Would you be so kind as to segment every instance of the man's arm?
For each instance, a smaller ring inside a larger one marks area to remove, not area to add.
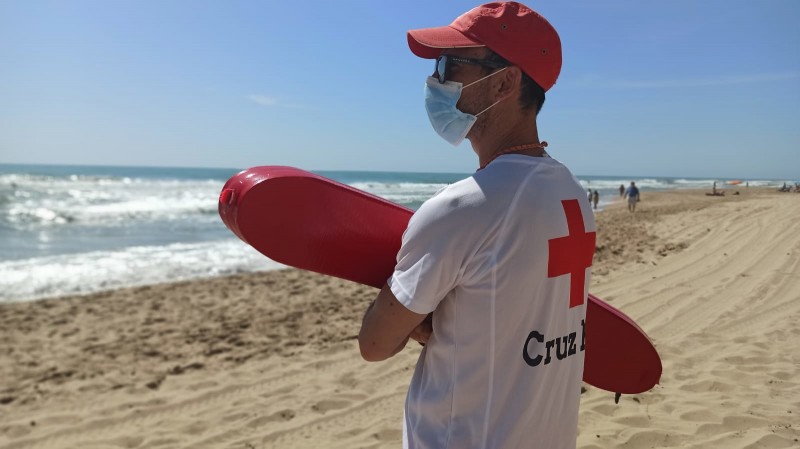
[[[426,318],[427,314],[418,314],[411,311],[398,301],[388,286],[384,285],[377,297],[366,311],[358,338],[362,357],[368,361],[379,361],[387,359],[398,353],[403,349],[411,334]]]

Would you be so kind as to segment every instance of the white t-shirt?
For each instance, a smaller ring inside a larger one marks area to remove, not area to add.
[[[551,158],[508,154],[498,158],[485,169],[446,188],[424,203],[409,222],[389,285],[396,298],[410,310],[423,315],[434,311],[432,337],[422,352],[408,392],[404,417],[404,449],[477,448],[520,448],[575,449],[578,414],[584,359],[583,327],[594,246],[595,221],[582,187],[565,166]]]

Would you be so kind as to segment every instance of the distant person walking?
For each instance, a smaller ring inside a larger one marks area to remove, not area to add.
[[[629,188],[625,192],[625,196],[628,201],[628,208],[630,212],[635,212],[636,204],[639,200],[639,189],[635,186],[635,182],[631,181]]]
[[[624,184],[621,184],[619,188],[619,193],[620,197],[623,197],[625,192],[625,189]]]
[[[590,205],[592,204],[593,196],[592,191],[591,189],[587,189],[587,198]]]
[[[592,199],[593,205],[593,207],[596,211],[599,200],[599,191],[595,189],[593,195]]]

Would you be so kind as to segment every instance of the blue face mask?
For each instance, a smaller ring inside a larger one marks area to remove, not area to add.
[[[476,121],[478,116],[497,104],[503,99],[499,100],[475,115],[465,113],[457,109],[456,105],[461,95],[462,90],[502,71],[502,69],[465,86],[458,82],[448,81],[441,83],[434,77],[428,77],[425,87],[425,106],[431,123],[435,131],[445,140],[455,146],[459,145],[464,139]]]

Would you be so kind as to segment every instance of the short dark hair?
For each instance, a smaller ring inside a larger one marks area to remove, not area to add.
[[[521,71],[522,78],[521,79],[522,86],[519,101],[523,108],[527,110],[535,110],[537,116],[545,101],[545,90],[524,72]],[[489,50],[489,54],[487,60],[507,65],[514,65],[493,51]],[[490,69],[484,68],[485,72]]]

